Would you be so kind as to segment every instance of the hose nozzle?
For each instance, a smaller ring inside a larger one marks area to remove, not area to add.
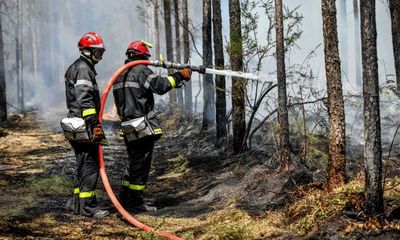
[[[206,72],[206,67],[202,65],[197,66],[191,65],[188,67],[193,71],[195,71],[201,74],[205,74]]]
[[[169,69],[178,69],[189,68],[193,71],[200,72],[198,73],[203,74],[206,72],[206,68],[203,66],[202,65],[198,66],[193,65],[176,63],[165,61],[161,61],[155,60],[157,61],[150,61],[150,65],[157,67],[161,67]]]

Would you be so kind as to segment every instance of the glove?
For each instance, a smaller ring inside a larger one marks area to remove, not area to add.
[[[103,130],[101,124],[98,124],[93,127],[93,142],[102,142],[103,139],[105,139],[104,131]]]
[[[185,69],[181,69],[179,72],[181,75],[183,79],[184,80],[189,81],[191,79],[192,71],[190,68],[183,68]]]
[[[97,114],[94,114],[86,116],[84,118],[85,123],[90,126],[94,126],[100,124],[98,117],[98,115]]]

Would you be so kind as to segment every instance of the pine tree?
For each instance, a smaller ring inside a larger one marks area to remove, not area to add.
[[[154,44],[155,46],[156,58],[159,58],[160,56],[160,45],[159,28],[159,17],[158,8],[159,10],[158,0],[153,0],[153,14],[154,20],[153,18],[154,26]]]
[[[215,79],[216,90],[216,128],[217,140],[226,137],[227,132],[226,129],[226,111],[225,76],[218,75]],[[213,34],[214,48],[214,62],[215,68],[220,69],[224,69],[224,59],[222,31],[221,3],[221,0],[213,0],[213,28],[214,36]]]
[[[362,85],[361,72],[361,55],[360,50],[361,52],[360,35],[360,28],[359,7],[359,0],[353,0],[353,5],[354,25],[355,23],[354,30],[355,28],[354,34],[355,44],[354,48],[355,52],[355,78],[357,86],[361,86]]]
[[[382,215],[384,210],[383,205],[382,170],[382,159],[381,136],[380,118],[379,97],[378,61],[377,54],[377,40],[375,8],[375,0],[360,0],[361,29],[362,58],[363,76],[364,117],[364,136],[365,140],[364,151],[365,175],[365,191],[366,199],[365,210],[368,215],[373,216],[377,216]]]
[[[241,78],[232,77],[232,105],[233,127],[233,149],[235,154],[239,154],[242,150],[243,141],[245,136],[245,132],[246,128],[245,123],[245,96],[246,88],[245,80]],[[230,29],[230,61],[232,70],[237,71],[243,71],[243,49],[242,42],[241,21],[241,17],[240,0],[229,0],[229,7]]]
[[[180,12],[179,10],[181,5],[179,0],[174,0],[174,5],[175,33],[175,62],[180,63],[181,61],[181,44],[180,37],[181,39],[180,30]],[[183,109],[184,108],[183,91],[181,88],[180,89],[176,89],[178,106]]]
[[[23,71],[23,65],[22,44],[22,2],[21,0],[17,0],[17,21],[15,31],[17,37],[16,38],[16,62],[17,84],[17,96],[18,106],[21,111],[24,111],[24,92]]]
[[[339,58],[336,12],[335,0],[322,0],[323,33],[324,37],[326,78],[328,97],[329,132],[328,163],[328,173],[327,190],[331,191],[345,182],[345,170],[346,160],[345,151],[346,147],[345,134],[345,124],[344,105],[342,89],[341,73],[340,56]]]
[[[183,51],[184,49],[184,62],[185,64],[189,63],[190,56],[190,52],[189,31],[189,27],[188,6],[188,0],[183,0],[183,24],[184,28],[183,33],[183,42],[184,46]],[[185,93],[185,109],[187,113],[192,114],[193,112],[192,91],[192,81],[188,81],[186,84],[184,91]]]
[[[2,121],[6,121],[7,119],[7,108],[6,89],[5,70],[4,56],[3,39],[3,23],[0,15],[0,122]]]
[[[290,149],[289,134],[289,126],[288,115],[287,100],[286,83],[285,60],[285,56],[283,26],[283,17],[282,0],[275,0],[275,8],[276,48],[277,70],[278,94],[278,110],[279,132],[279,157],[281,166],[280,167],[281,171],[284,170],[288,170],[291,163]]]
[[[164,14],[165,34],[166,42],[167,56],[167,60],[169,61],[173,61],[173,44],[172,35],[171,14],[171,4],[170,0],[163,0],[164,10]],[[170,91],[169,93],[170,103],[171,107],[175,107],[177,103],[177,99],[176,92],[174,91]],[[169,70],[170,75],[171,74],[173,70]]]
[[[397,83],[397,91],[400,91],[400,2],[397,0],[389,0],[389,6],[391,15],[392,37],[393,48],[395,67]]]
[[[203,81],[203,115],[202,130],[206,130],[210,127],[214,125],[215,118],[214,97],[214,89],[213,76],[210,74],[205,74]],[[212,57],[211,34],[212,34],[211,27],[212,29],[211,22],[211,0],[203,0],[203,65],[208,68],[212,68]]]
[[[341,9],[340,14],[340,18],[342,23],[342,33],[340,39],[340,52],[342,56],[342,61],[341,68],[343,73],[342,74],[341,72],[342,76],[346,76],[348,73],[348,63],[347,58],[348,60],[348,52],[347,43],[348,45],[347,36],[347,28],[348,30],[347,23],[347,0],[340,0],[340,7]]]

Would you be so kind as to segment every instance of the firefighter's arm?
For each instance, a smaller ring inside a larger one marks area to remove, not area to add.
[[[178,72],[172,74],[166,77],[162,77],[153,73],[150,69],[146,69],[141,75],[140,77],[140,81],[145,89],[149,89],[153,92],[157,94],[162,95],[171,90],[174,88],[179,88],[183,85],[183,81],[186,80],[186,81],[190,80],[191,72],[190,68],[184,71],[186,72],[182,72],[184,69]]]
[[[74,86],[75,88],[75,93],[77,102],[78,102],[82,117],[88,123],[93,125],[98,124],[98,114],[96,111],[94,100],[94,86],[90,74],[87,70],[83,69],[78,72]]]

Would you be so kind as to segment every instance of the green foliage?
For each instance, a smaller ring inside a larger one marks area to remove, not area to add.
[[[160,237],[159,235],[154,233],[155,232],[149,232],[141,231],[138,236],[140,240],[153,240],[160,239]],[[159,217],[154,225],[152,224],[155,230],[157,230],[161,228],[165,225],[166,221],[165,217]]]
[[[34,207],[35,206],[39,203],[36,197],[30,194],[24,194],[26,195],[20,194],[22,195],[14,196],[0,196],[0,202],[1,202],[3,206],[0,206],[0,218],[3,219],[10,219],[12,218],[24,216],[25,213],[26,215],[25,209]]]
[[[320,169],[326,167],[328,162],[328,155],[324,148],[325,145],[326,147],[326,139],[321,137],[314,134],[308,134],[307,137],[308,144],[308,148],[307,155],[305,160],[309,166],[315,167]]]
[[[363,183],[362,179],[357,179],[337,189],[333,193],[327,194],[322,190],[316,190],[307,192],[304,197],[293,203],[286,211],[286,219],[289,229],[300,235],[305,235],[312,231],[313,227],[317,224],[322,222],[332,216],[336,214],[344,208],[348,202],[352,201],[352,195],[363,192]]]
[[[19,216],[26,214],[25,209],[32,208],[36,206],[40,203],[40,196],[49,196],[66,195],[71,193],[72,187],[72,181],[66,178],[55,176],[46,177],[40,176],[32,176],[27,178],[23,188],[16,190],[12,190],[12,197],[6,195],[4,196],[0,196],[0,202],[7,203],[5,208],[0,207],[0,216],[6,219]]]
[[[155,240],[158,235],[154,234],[156,233],[150,232],[141,231],[139,234],[138,239],[141,240]]]
[[[247,233],[246,234],[246,229],[245,227],[234,222],[228,221],[230,220],[226,220],[224,221],[211,226],[208,230],[211,235],[215,237],[214,239],[219,240],[238,240],[249,239],[249,237]]]
[[[71,179],[57,176],[43,177],[32,176],[27,179],[29,186],[30,191],[35,193],[40,196],[46,196],[63,195],[70,194],[72,190],[73,184]]]
[[[292,10],[291,11],[288,7],[284,6],[284,13],[283,20],[287,22],[287,24],[284,29],[285,31],[285,46],[286,50],[296,45],[296,41],[300,38],[303,32],[301,28],[302,21],[304,17],[300,14],[297,11],[300,6],[297,7]]]
[[[273,0],[252,1],[253,0],[241,0],[241,23],[242,35],[243,51],[244,71],[261,71],[262,62],[266,57],[274,55],[275,44],[274,33],[275,24],[274,20],[275,16],[275,9]],[[303,16],[297,12],[299,6],[291,10],[287,7],[284,7],[284,13],[285,45],[285,49],[287,50],[296,45],[296,41],[301,37],[303,31],[300,28]],[[266,36],[261,37],[262,40],[259,39],[258,29],[260,20],[260,16],[258,12],[259,9],[263,9],[267,18],[267,23],[262,22],[261,26],[266,26]],[[249,67],[254,64],[253,68]]]
[[[239,49],[244,51],[243,52],[244,71],[260,71],[262,66],[262,61],[269,56],[274,56],[275,41],[274,36],[274,26],[275,28],[274,17],[275,11],[273,0],[251,1],[253,0],[241,0],[241,38],[237,33],[230,37],[236,41],[231,41],[226,47],[227,51],[229,55],[235,54]],[[297,11],[299,6],[292,10],[286,7],[284,8],[285,48],[287,50],[294,46],[296,42],[302,35],[302,31],[300,28],[303,17]],[[258,28],[260,20],[259,9],[263,9],[267,18],[267,23],[262,22],[262,26],[266,26],[267,31],[266,36],[261,36],[261,40],[259,39]],[[235,33],[239,31],[232,31]],[[230,46],[231,43],[234,46]],[[250,65],[255,65],[251,67]]]

